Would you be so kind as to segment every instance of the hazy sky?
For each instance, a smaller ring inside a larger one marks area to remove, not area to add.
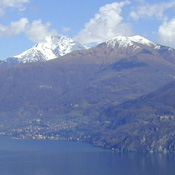
[[[173,47],[175,48],[175,0],[127,0],[119,1],[109,0],[0,0],[0,59],[4,59],[11,56],[18,54],[34,45],[35,43],[43,41],[47,35],[53,35],[57,34],[64,35],[71,37],[83,44],[94,43],[99,43],[120,35],[130,36],[135,35],[140,35],[145,37],[154,42]]]

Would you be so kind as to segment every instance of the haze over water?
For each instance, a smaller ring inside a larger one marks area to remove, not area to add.
[[[23,140],[11,139],[10,137],[2,136],[0,138],[0,175],[174,175],[175,169],[175,158],[174,154],[155,154],[133,153],[115,153],[111,151],[98,148],[92,146],[88,144],[79,143],[64,141],[40,140]]]

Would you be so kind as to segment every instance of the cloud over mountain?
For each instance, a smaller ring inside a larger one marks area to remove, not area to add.
[[[112,38],[119,35],[125,35],[127,36],[132,34],[132,29],[131,25],[125,22],[123,22],[123,17],[121,16],[122,8],[126,5],[130,4],[130,1],[124,1],[120,2],[116,2],[109,4],[106,5],[100,8],[98,13],[87,23],[85,24],[84,29],[79,32],[79,34],[74,38],[77,40],[82,43],[94,43],[92,42],[98,43],[102,42],[110,38]]]
[[[35,20],[27,27],[26,32],[25,32],[28,37],[31,41],[36,42],[36,43],[44,41],[47,36],[57,34],[56,30],[52,29],[50,29],[51,24],[49,23],[43,24],[41,20],[39,19],[40,20]]]
[[[167,21],[164,21],[162,25],[160,25],[158,32],[158,36],[159,42],[165,45],[172,46],[170,47],[175,47],[175,18],[169,21],[165,20]]]
[[[169,14],[173,14],[173,11],[175,6],[175,2],[171,0],[170,0],[166,2],[150,3],[146,2],[146,1],[141,4],[140,4],[136,7],[132,8],[134,9],[129,14],[131,18],[132,19],[138,22],[140,20],[154,20],[154,21],[159,23],[159,25],[156,30],[151,32],[157,37],[157,42],[161,43],[160,44],[172,47],[174,47],[175,43],[175,18],[171,15]]]

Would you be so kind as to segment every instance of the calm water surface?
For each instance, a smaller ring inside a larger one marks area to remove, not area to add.
[[[63,141],[35,140],[20,140],[12,139],[9,137],[4,136],[0,136],[0,175],[175,175],[175,154],[150,154],[128,153],[120,154],[94,147],[88,144],[79,143]]]

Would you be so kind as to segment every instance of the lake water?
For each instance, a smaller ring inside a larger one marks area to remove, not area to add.
[[[4,136],[0,136],[0,175],[175,175],[175,154],[152,154],[130,153],[115,153],[111,151],[98,148],[92,146],[88,144],[78,143],[65,141],[39,140],[19,140]]]

